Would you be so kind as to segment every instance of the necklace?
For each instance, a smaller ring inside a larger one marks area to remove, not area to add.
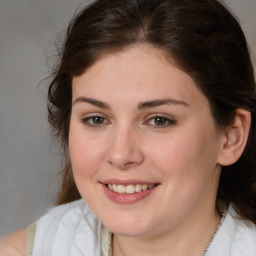
[[[221,219],[218,226],[217,226],[216,230],[207,246],[202,256],[205,256],[208,251],[209,248],[219,229],[223,222],[225,218],[226,214],[226,213],[225,211],[222,215]]]
[[[202,256],[206,256],[207,253],[210,246],[218,231],[223,222],[224,219],[226,215],[226,213],[224,213],[221,218],[220,222],[215,231],[215,232],[211,238],[211,239],[203,253]],[[119,249],[122,254],[122,256],[126,256],[125,255],[119,243],[118,238],[119,237],[115,236],[115,239],[117,243],[117,245]]]
[[[117,237],[116,236],[116,240],[118,247],[122,254],[122,256],[125,256],[120,245]]]

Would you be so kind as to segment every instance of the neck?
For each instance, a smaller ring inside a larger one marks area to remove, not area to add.
[[[145,237],[128,237],[124,236],[114,235],[113,244],[113,256],[139,256],[144,255],[151,256],[156,255],[160,256],[169,255],[176,256],[180,255],[201,256],[204,252],[211,240],[218,226],[220,221],[220,217],[216,211],[212,211],[212,214],[201,216],[199,214],[200,218],[194,219],[192,216],[183,223],[180,224],[164,233]]]

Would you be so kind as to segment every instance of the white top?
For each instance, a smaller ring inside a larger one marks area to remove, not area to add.
[[[59,255],[64,256],[111,256],[111,233],[105,229],[101,223],[86,204],[83,199],[77,201],[56,207],[51,210],[45,215],[37,221],[36,235],[34,241],[33,256],[55,256]],[[209,256],[256,256],[256,226],[249,222],[238,219],[238,215],[230,205],[224,220],[210,246],[206,255]]]

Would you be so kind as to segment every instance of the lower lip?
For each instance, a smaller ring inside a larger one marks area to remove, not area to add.
[[[132,204],[140,201],[147,197],[154,191],[157,186],[156,186],[151,189],[131,194],[122,193],[124,194],[117,193],[109,189],[106,185],[102,184],[104,191],[107,197],[112,201],[116,203],[123,204]]]

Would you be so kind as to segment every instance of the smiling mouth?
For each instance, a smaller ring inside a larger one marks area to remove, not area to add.
[[[149,184],[151,185],[143,184],[132,184],[128,185],[112,184],[106,184],[106,185],[110,190],[115,192],[119,194],[133,194],[148,190],[150,190],[157,186],[159,184]]]

